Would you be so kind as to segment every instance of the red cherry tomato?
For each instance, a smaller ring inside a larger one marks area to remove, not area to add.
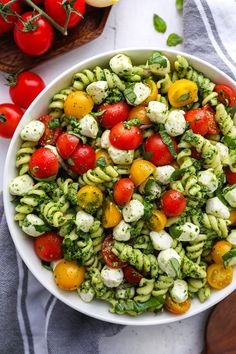
[[[123,269],[124,277],[128,283],[129,282],[131,284],[139,284],[140,281],[143,277],[135,268],[131,266],[128,266]]]
[[[32,155],[30,160],[29,165],[30,172],[32,176],[38,179],[46,179],[53,178],[57,175],[59,167],[58,160],[57,156],[49,149],[42,147],[35,151]]]
[[[20,49],[25,53],[32,56],[39,56],[43,54],[49,50],[51,46],[53,41],[54,33],[52,25],[44,17],[40,16],[38,19],[33,21],[35,29],[31,31],[23,32],[22,31],[24,27],[21,21],[19,19],[16,23],[16,25],[14,28],[14,38],[15,42]],[[27,22],[31,21],[32,16],[32,12],[27,12],[22,15],[22,19]]]
[[[128,263],[120,260],[119,259],[112,251],[112,249],[114,241],[112,235],[108,235],[104,240],[102,246],[102,255],[106,264],[111,268],[117,269],[120,268],[126,267]]]
[[[0,136],[4,138],[10,138],[12,137],[17,126],[23,115],[23,111],[20,108],[13,104],[9,103],[2,103],[4,104],[0,104]]]
[[[69,165],[71,170],[79,174],[83,174],[84,173],[90,169],[94,168],[96,164],[96,154],[92,147],[88,145],[79,143],[73,153],[72,153],[67,161]]]
[[[28,71],[24,71],[16,75],[10,76],[8,79],[8,83],[10,87],[9,92],[11,98],[14,103],[22,108],[27,109],[32,102],[37,96],[45,87],[45,83],[43,81],[36,73]]]
[[[152,135],[145,141],[144,148],[145,154],[145,158],[157,166],[162,166],[171,163],[174,159],[173,155],[170,152],[167,145],[163,142],[161,137],[159,133],[156,133]],[[174,150],[177,152],[178,150],[177,145],[175,141],[172,137],[170,137],[172,141],[174,146]]]
[[[117,123],[124,121],[128,119],[129,111],[129,106],[128,104],[123,102],[118,102],[120,103],[108,104],[104,104],[98,107],[98,111],[102,111],[105,110],[105,112],[100,116],[98,118],[100,121],[101,125],[105,128],[110,128],[114,127]]]
[[[128,128],[126,128],[124,123],[120,122],[113,127],[110,132],[110,136],[109,136],[111,144],[116,148],[122,150],[132,150],[138,148],[142,143],[143,138],[141,129],[136,126],[133,125]]]
[[[41,260],[49,262],[58,260],[62,258],[63,258],[63,254],[62,245],[63,238],[59,236],[56,232],[52,231],[49,231],[44,234],[35,238],[34,244],[34,248],[35,252],[37,255]]]
[[[47,14],[51,17],[59,24],[64,27],[66,23],[66,10],[63,6],[62,4],[63,0],[45,0],[44,3],[45,10]],[[83,17],[74,12],[71,12],[68,24],[68,29],[70,29],[78,25],[78,24],[82,19]],[[73,3],[72,7],[83,15],[85,12],[85,0],[77,0]],[[72,0],[68,0],[68,2],[72,2]]]
[[[161,201],[162,208],[165,215],[169,217],[177,216],[182,214],[185,209],[186,205],[186,200],[182,193],[180,191],[174,190],[172,190],[174,189],[166,191],[162,196]]]
[[[200,153],[195,149],[197,148],[191,148],[191,153],[192,157],[198,160],[201,160],[202,156],[201,158],[201,153]]]
[[[56,145],[58,151],[61,157],[65,160],[69,158],[70,156],[75,150],[79,142],[79,138],[74,135],[70,134],[65,132],[66,133],[63,133],[58,137]]]
[[[207,134],[210,135],[216,135],[220,133],[220,130],[215,119],[215,110],[208,104],[202,107],[206,115],[208,122],[208,130]]]
[[[121,178],[114,186],[114,199],[117,204],[122,207],[130,201],[133,194],[134,188],[134,183],[128,178]]]
[[[15,16],[7,16],[6,21],[0,14],[0,34],[5,33],[6,33],[12,30],[14,26],[14,24],[17,20],[17,17]],[[13,3],[8,7],[4,7],[6,11],[7,9],[13,12],[20,14],[21,10],[21,7],[19,2],[18,1]],[[11,1],[9,0],[0,0],[0,7],[2,8],[3,5],[8,3]]]
[[[207,134],[208,130],[208,121],[205,112],[201,109],[194,109],[187,111],[185,114],[185,120],[190,123],[190,127],[195,134],[199,134],[203,136]]]
[[[228,166],[225,170],[226,177],[227,183],[231,185],[236,184],[236,173],[232,172]]]
[[[220,84],[215,86],[215,90],[218,94],[218,98],[220,102],[227,106],[229,106],[233,107],[235,103],[236,97],[234,90],[230,87],[226,85],[222,84]]]
[[[43,146],[48,145],[55,145],[56,142],[58,138],[61,133],[62,129],[54,123],[58,123],[59,125],[59,121],[53,117],[52,117],[48,115],[42,115],[38,120],[45,124],[45,130],[43,135],[39,141],[39,145]]]

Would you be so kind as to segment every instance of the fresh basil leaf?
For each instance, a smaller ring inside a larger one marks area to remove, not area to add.
[[[106,161],[104,156],[102,156],[96,160],[96,166],[97,166],[103,169],[104,168],[106,167]]]
[[[34,227],[36,231],[42,233],[40,232],[45,232],[50,230],[50,228],[45,224],[41,224],[43,225],[34,225]]]
[[[180,178],[184,172],[185,168],[181,169],[177,169],[174,171],[173,172],[170,177],[170,182],[172,182],[178,180],[179,176]]]
[[[41,265],[46,269],[50,271],[53,271],[52,267],[50,263],[51,262],[43,261],[42,259],[41,264]]]
[[[182,11],[183,9],[183,4],[184,0],[176,0],[176,6],[177,10]]]
[[[152,158],[153,154],[153,152],[152,151],[148,152],[147,153],[144,149],[143,156],[145,160],[150,160]]]
[[[144,217],[143,215],[144,220],[149,220],[152,216],[153,204],[148,202],[145,199],[144,202]]]
[[[154,52],[148,60],[148,62],[147,60],[148,65],[153,65],[158,64],[161,66],[159,67],[165,68],[167,67],[167,63],[168,63],[166,59],[162,54],[158,52]]]
[[[134,104],[136,99],[137,99],[137,97],[134,91],[134,85],[136,84],[131,83],[133,84],[131,84],[124,90],[124,94],[127,100],[132,104]]]
[[[180,236],[182,232],[178,227],[179,226],[170,226],[169,228],[169,232],[171,236],[175,239],[176,239]]]
[[[160,129],[159,132],[160,135],[164,144],[167,145],[169,151],[174,158],[178,157],[177,156],[177,154],[174,148],[174,146],[173,142],[171,138],[165,130]]]
[[[186,93],[180,96],[177,100],[177,102],[183,102],[189,99],[190,97],[190,93],[188,93],[190,92]],[[197,120],[196,117],[195,120]]]
[[[223,255],[222,260],[223,258],[223,263],[225,268],[230,265],[235,265],[236,263],[236,249],[233,249],[229,251]]]
[[[177,34],[173,33],[172,33],[168,36],[167,41],[167,45],[170,46],[175,46],[179,44],[183,43],[183,41],[182,37]]]
[[[172,257],[169,261],[177,276],[181,275],[180,274],[180,264],[176,258]]]
[[[129,128],[130,130],[132,126],[140,126],[141,124],[139,119],[137,118],[132,118],[132,119],[128,121],[124,121],[123,124],[125,128],[129,130]]]
[[[155,14],[153,16],[153,24],[156,31],[161,33],[165,33],[167,28],[166,22],[165,22],[159,15]]]
[[[93,116],[94,117],[98,117],[102,115],[106,112],[106,109],[103,109],[105,110],[101,110],[96,112],[90,112],[89,114]]]
[[[232,149],[236,149],[236,139],[232,137],[226,135],[225,137],[224,135],[223,142],[224,144],[228,146],[228,147]]]

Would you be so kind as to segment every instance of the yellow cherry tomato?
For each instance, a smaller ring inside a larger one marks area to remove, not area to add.
[[[136,118],[139,120],[141,124],[150,124],[151,122],[147,115],[146,107],[143,105],[139,105],[134,107],[130,110],[128,117],[128,121],[129,120]]]
[[[174,314],[180,315],[188,311],[191,305],[191,302],[189,298],[187,298],[184,302],[180,303],[176,303],[170,296],[169,294],[166,298],[165,303],[164,305],[166,309],[170,312]]]
[[[164,229],[166,225],[167,221],[167,219],[164,213],[158,210],[154,210],[153,213],[152,217],[149,219],[148,224],[147,222],[149,228],[154,231],[160,231]]]
[[[104,228],[110,228],[114,227],[119,224],[119,223],[122,219],[122,216],[121,211],[120,211],[115,203],[108,199],[107,199],[104,204],[103,212],[102,217],[102,224]]]
[[[91,6],[96,7],[105,7],[110,6],[118,2],[120,0],[86,0],[86,3]]]
[[[230,218],[229,219],[232,225],[236,224],[236,210],[231,210],[230,213]]]
[[[106,150],[102,149],[101,149],[97,151],[96,152],[96,161],[103,158],[106,164],[106,166],[112,165],[112,161],[109,155]]]
[[[80,119],[84,116],[92,111],[94,104],[94,103],[91,97],[86,92],[82,91],[76,91],[71,93],[70,93],[64,103],[64,112],[66,116],[70,117],[74,117]]]
[[[225,268],[223,264],[218,264],[214,263],[207,267],[207,280],[210,286],[215,289],[222,289],[229,285],[232,281],[233,277],[233,270],[231,266],[229,266]]]
[[[135,185],[135,186],[139,186],[141,184],[155,171],[156,167],[151,162],[144,160],[140,159],[142,160],[137,160],[131,165],[130,174],[130,178]]]
[[[223,261],[222,259],[223,255],[229,251],[230,251],[231,247],[232,247],[230,243],[228,241],[222,240],[217,242],[216,242],[213,247],[211,253],[212,258],[214,262],[218,264],[223,263]]]
[[[169,88],[168,91],[168,97],[170,104],[174,107],[181,107],[193,102],[197,99],[198,89],[198,88],[195,82],[185,79],[175,81]]]
[[[145,99],[146,100],[141,103],[146,106],[147,106],[150,101],[152,101],[156,100],[158,94],[158,90],[157,85],[153,80],[149,79],[147,80],[145,81],[147,82],[145,82],[150,89],[151,91],[150,95]]]
[[[64,290],[68,290],[71,291],[76,289],[80,286],[84,279],[85,273],[85,269],[83,266],[79,266],[75,261],[71,261],[63,260],[58,263],[57,264],[54,270],[54,278],[56,283],[58,287]]]
[[[103,194],[101,190],[98,188],[99,187],[86,185],[86,186],[81,187],[77,194],[77,197],[78,205],[83,209],[89,213],[92,213],[102,206],[103,198]]]

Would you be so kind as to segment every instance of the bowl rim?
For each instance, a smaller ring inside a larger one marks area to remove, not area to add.
[[[147,47],[133,47],[121,48],[100,53],[78,62],[63,72],[49,83],[41,93],[36,98],[25,112],[21,120],[22,123],[18,126],[12,139],[9,146],[5,162],[3,175],[3,199],[6,218],[11,237],[18,253],[25,264],[30,271],[43,287],[57,298],[70,307],[86,315],[104,321],[124,325],[146,326],[149,325],[158,325],[170,323],[178,321],[197,315],[213,306],[227,296],[236,289],[236,284],[231,283],[229,286],[222,290],[219,296],[203,303],[199,303],[199,307],[182,315],[176,315],[168,314],[168,318],[164,318],[156,316],[143,321],[141,320],[135,322],[135,317],[123,315],[115,315],[108,319],[104,318],[104,315],[95,314],[83,308],[78,309],[78,307],[70,302],[59,292],[57,290],[49,289],[48,285],[39,279],[38,278],[37,273],[29,259],[25,257],[23,250],[13,230],[14,220],[12,220],[11,215],[8,198],[9,194],[8,189],[9,180],[8,179],[8,171],[7,167],[11,159],[12,151],[17,140],[23,123],[30,118],[28,115],[28,111],[32,110],[38,103],[44,95],[60,81],[69,74],[75,72],[77,68],[82,67],[91,62],[97,60],[120,53],[127,53],[128,55],[134,52],[155,51],[159,51],[168,54],[184,56],[187,60],[190,59],[197,62],[205,67],[210,69],[215,73],[225,77],[232,85],[236,90],[236,82],[230,77],[222,71],[206,61],[195,56],[184,52],[162,47]],[[107,306],[107,312],[109,315],[109,310]]]

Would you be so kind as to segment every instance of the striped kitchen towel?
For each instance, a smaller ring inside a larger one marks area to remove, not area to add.
[[[184,29],[184,45],[185,51],[209,62],[226,73],[235,80],[236,78],[236,33],[235,29],[236,19],[236,0],[185,0],[183,13]]]

